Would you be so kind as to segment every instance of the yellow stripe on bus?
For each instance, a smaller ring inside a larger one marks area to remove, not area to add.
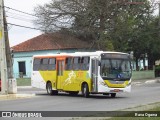
[[[117,83],[113,84],[111,83],[107,80],[105,80],[105,84],[106,83],[108,87],[115,88],[123,88],[127,86],[128,85],[128,81],[126,81],[122,84],[115,84]]]

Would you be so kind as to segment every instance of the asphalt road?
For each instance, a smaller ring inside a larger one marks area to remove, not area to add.
[[[61,93],[58,95],[54,96],[50,96],[46,94],[46,91],[41,90],[33,88],[25,88],[18,89],[18,93],[26,93],[30,94],[31,93],[35,93],[36,95],[35,97],[22,99],[10,100],[0,101],[0,111],[111,111],[123,109],[137,106],[144,105],[157,102],[160,102],[160,83],[154,83],[150,84],[134,85],[132,87],[132,92],[130,93],[123,93],[117,94],[116,98],[112,98],[108,96],[98,95],[92,95],[88,98],[84,98],[80,93],[78,96],[71,96],[66,93]]]

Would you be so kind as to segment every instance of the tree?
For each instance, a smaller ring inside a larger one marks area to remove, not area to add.
[[[152,27],[150,25],[154,19],[154,18],[152,14],[153,11],[152,4],[151,4],[146,0],[144,2],[144,3],[136,5],[133,4],[119,8],[122,11],[118,13],[113,22],[115,24],[111,25],[114,26],[112,30],[110,31],[110,35],[113,41],[114,48],[118,51],[118,50],[127,52],[129,51],[133,51],[136,63],[137,69],[138,67],[138,60],[140,59],[144,59],[145,55],[148,54],[150,62],[152,60],[153,60],[152,65],[150,66],[152,66],[154,62],[153,57],[153,53],[149,55],[150,52],[148,52],[153,50],[153,49],[151,45],[156,43],[154,42],[157,36],[156,36],[151,33],[156,32],[151,28],[156,28],[156,26]]]
[[[153,66],[154,64],[155,66],[155,61],[160,59],[160,51],[159,53],[160,49],[160,40],[159,33],[160,29],[159,24],[159,17],[153,17],[153,18],[152,20],[148,26],[148,28],[146,28],[148,31],[149,45],[147,46],[149,46],[147,50],[149,61],[149,67],[152,68]]]
[[[53,31],[62,29],[66,28],[70,28],[73,23],[74,19],[78,16],[81,16],[81,13],[85,13],[86,9],[87,1],[89,0],[52,0],[50,3],[46,4],[43,6],[37,6],[35,9],[36,16],[39,18],[35,21],[36,25],[37,25],[45,31],[43,32],[53,32]]]

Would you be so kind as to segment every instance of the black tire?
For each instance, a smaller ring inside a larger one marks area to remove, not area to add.
[[[51,95],[57,95],[58,93],[58,91],[56,90],[52,90],[52,86],[51,82],[48,82],[46,88],[48,94]]]
[[[71,91],[68,93],[72,96],[74,96],[78,95],[79,92],[77,91]]]
[[[89,96],[89,89],[87,84],[85,83],[82,87],[82,93],[85,98],[88,98]]]
[[[114,98],[116,97],[116,93],[111,93],[111,97]]]
[[[52,95],[52,84],[49,82],[48,81],[46,88],[48,94],[51,95]]]

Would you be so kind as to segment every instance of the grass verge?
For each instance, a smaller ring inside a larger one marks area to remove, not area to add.
[[[17,80],[17,86],[31,86],[31,79],[29,78],[19,78],[15,79]]]
[[[160,120],[160,105],[159,107],[160,103],[154,103],[156,104],[153,104],[154,107],[150,108],[151,109],[146,109],[143,111],[131,111],[131,113],[123,115],[125,116],[127,117],[113,117],[109,119],[103,119],[106,120],[125,120],[123,119],[128,120]],[[150,104],[151,106],[152,106],[152,104]],[[145,106],[141,106],[144,107],[145,108]],[[158,106],[155,105],[157,104]],[[133,117],[130,117],[131,116]]]

